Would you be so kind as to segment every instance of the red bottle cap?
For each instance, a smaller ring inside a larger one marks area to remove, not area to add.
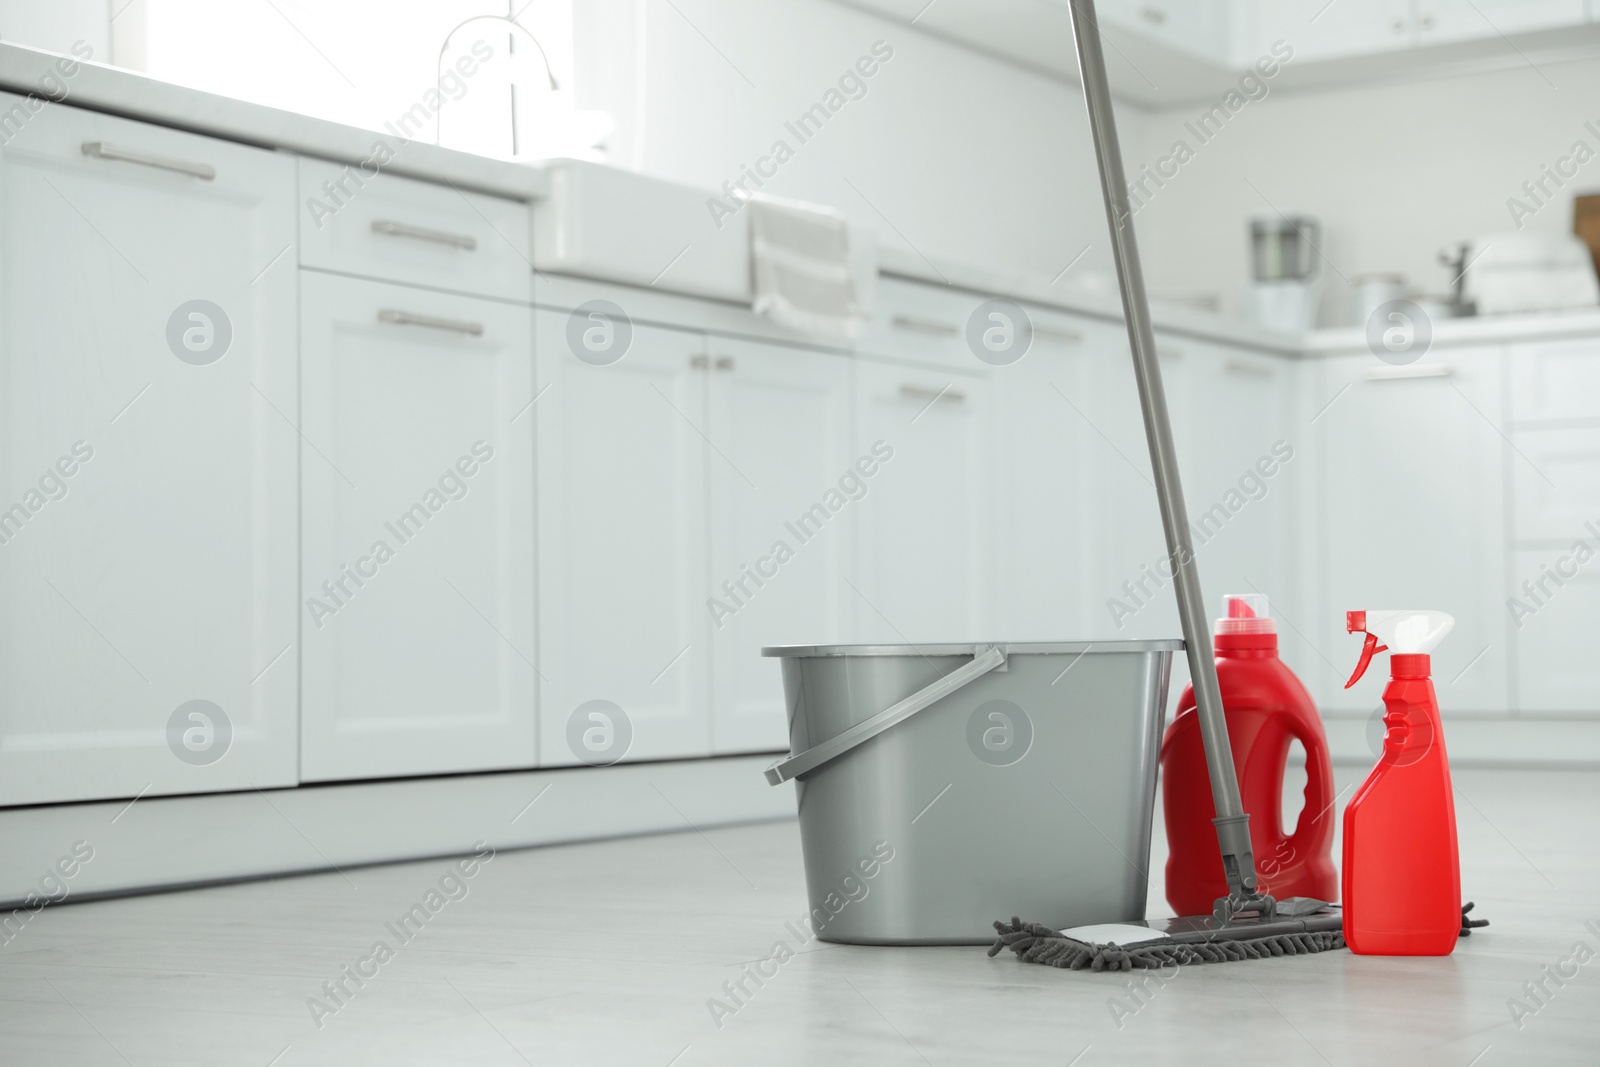
[[[1391,656],[1391,677],[1399,679],[1425,679],[1431,677],[1431,656],[1425,653],[1412,653],[1408,654],[1396,653]]]

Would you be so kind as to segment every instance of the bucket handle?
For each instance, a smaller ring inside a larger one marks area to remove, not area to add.
[[[765,776],[770,785],[778,785],[815,769],[884,732],[958,690],[979,677],[1006,664],[1006,657],[999,647],[991,647],[967,664],[945,675],[898,703],[809,749],[778,760],[765,770]]]

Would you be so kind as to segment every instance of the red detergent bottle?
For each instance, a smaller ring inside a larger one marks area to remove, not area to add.
[[[1381,759],[1352,798],[1344,814],[1342,887],[1344,937],[1352,952],[1377,955],[1446,955],[1454,950],[1462,924],[1458,845],[1451,778],[1438,705],[1430,675],[1430,652],[1452,630],[1454,619],[1441,611],[1348,611],[1347,632],[1366,634],[1361,658],[1346,688],[1360,680],[1375,653],[1392,650],[1391,677],[1383,693],[1386,731]]]
[[[1264,595],[1224,596],[1224,617],[1215,621],[1214,648],[1221,696],[1244,809],[1250,816],[1251,843],[1262,891],[1281,899],[1299,896],[1334,902],[1340,884],[1331,858],[1335,821],[1331,763],[1322,722],[1308,691],[1278,656],[1278,636]],[[1212,822],[1215,812],[1192,686],[1183,690],[1175,719],[1166,731],[1161,751],[1163,809],[1170,851],[1166,869],[1166,899],[1179,915],[1209,915],[1216,900],[1229,894]],[[1282,823],[1282,792],[1291,739],[1299,741],[1305,751],[1308,780],[1302,809],[1293,835],[1285,835]]]

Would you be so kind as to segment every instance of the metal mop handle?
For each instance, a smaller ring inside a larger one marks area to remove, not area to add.
[[[1137,246],[1093,0],[1070,0],[1070,10],[1079,66],[1103,191],[1166,542],[1174,569],[1174,584],[1217,817],[1215,821],[1230,897],[1217,902],[1217,916],[1224,921],[1240,910],[1272,911],[1270,899],[1259,895],[1246,814],[1242,805],[1210,642]]]

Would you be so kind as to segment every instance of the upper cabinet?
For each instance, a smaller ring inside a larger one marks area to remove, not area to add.
[[[1106,28],[1126,29],[1176,50],[1191,53],[1223,65],[1228,65],[1232,57],[1235,20],[1232,9],[1237,5],[1227,0],[1098,0],[1096,8]]]
[[[0,803],[15,804],[291,785],[297,772],[297,460],[299,437],[294,253],[294,162],[289,156],[53,104],[36,111],[0,93],[0,107],[17,117],[0,152],[0,565]]]
[[[1255,5],[1254,52],[1267,53],[1275,41],[1284,41],[1293,49],[1295,60],[1301,62],[1386,52],[1407,48],[1413,43],[1411,8],[1414,0],[1338,0],[1330,4],[1323,0],[1260,0]]]
[[[1589,17],[1585,0],[1413,0],[1412,25],[1415,43],[1422,46],[1572,26],[1585,22]]]
[[[1151,109],[1218,100],[1238,87],[1240,74],[1264,58],[1281,60],[1284,45],[1292,50],[1292,58],[1271,75],[1274,87],[1315,87],[1363,83],[1382,77],[1414,77],[1430,66],[1537,61],[1541,54],[1564,52],[1600,33],[1591,27],[1591,0],[1273,0],[1098,0],[1099,28],[1104,39],[1107,76],[1118,99]],[[1078,82],[1068,0],[843,0],[899,23]]]
[[[1509,48],[1506,36],[1584,24],[1589,18],[1585,0],[1340,0],[1330,5],[1321,0],[1260,0],[1256,5],[1257,48],[1265,50],[1278,38],[1291,43],[1299,60],[1333,59],[1471,41],[1489,41]]]

